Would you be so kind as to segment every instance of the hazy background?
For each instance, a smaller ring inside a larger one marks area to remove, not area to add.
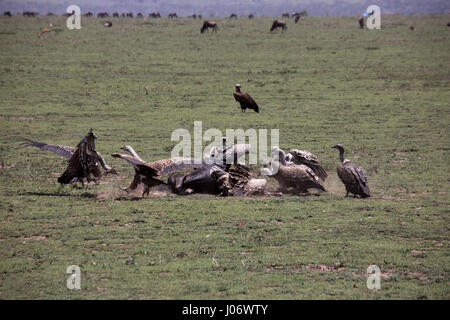
[[[96,14],[101,11],[105,11],[109,13],[130,11],[135,14],[141,11],[146,17],[151,12],[160,12],[163,17],[171,12],[175,12],[180,16],[186,16],[195,13],[207,16],[229,16],[232,12],[241,15],[252,13],[258,16],[264,15],[269,16],[279,16],[284,12],[290,12],[306,10],[309,15],[350,15],[361,14],[369,5],[374,4],[380,6],[382,13],[390,14],[395,13],[409,14],[430,13],[442,13],[450,11],[450,0],[383,0],[379,1],[353,0],[89,0],[73,0],[69,1],[53,0],[36,0],[32,1],[20,0],[0,0],[0,8],[1,12],[9,10],[14,13],[21,12],[25,10],[34,11],[44,14],[50,12],[58,14],[64,13],[67,7],[72,4],[80,6],[82,12],[92,11]]]

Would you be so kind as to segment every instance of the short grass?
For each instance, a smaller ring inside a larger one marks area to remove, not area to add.
[[[356,17],[309,17],[296,24],[289,20],[287,33],[268,33],[273,18],[217,20],[220,30],[217,34],[200,34],[201,20],[112,19],[113,28],[105,28],[99,18],[82,18],[82,30],[68,31],[63,17],[0,18],[0,267],[0,298],[11,299],[449,299],[449,162],[450,40],[449,15],[403,16],[383,16],[381,31],[359,30]],[[280,129],[280,148],[298,147],[315,153],[331,175],[325,183],[330,193],[319,196],[290,196],[259,198],[221,198],[205,195],[133,199],[125,197],[117,187],[129,183],[133,170],[125,163],[108,155],[129,143],[148,161],[168,157],[175,143],[170,139],[173,129],[186,128],[192,133],[195,120],[203,120],[203,128]],[[75,145],[92,126],[99,137],[96,147],[119,172],[120,176],[106,176],[99,185],[78,189],[59,186],[56,179],[65,170],[66,160],[34,148],[18,148],[18,138],[22,136],[50,143]],[[337,152],[329,146],[340,142],[348,148],[347,157],[366,169],[373,197],[366,200],[345,198],[345,189],[336,176]],[[232,93],[237,82],[257,100],[263,112],[241,114]],[[69,264],[81,266],[81,290],[70,291],[65,286]],[[381,289],[373,291],[366,287],[368,265],[377,264],[382,272]],[[55,30],[38,40],[37,33],[52,22]]]

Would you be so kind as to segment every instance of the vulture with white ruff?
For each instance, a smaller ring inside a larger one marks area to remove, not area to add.
[[[339,158],[341,162],[337,167],[337,172],[340,179],[345,186],[347,192],[346,197],[352,192],[355,198],[357,194],[362,198],[370,197],[370,192],[365,171],[360,167],[354,164],[349,160],[344,158],[344,148],[342,144],[337,144],[331,147],[339,150]]]
[[[294,188],[294,193],[307,193],[309,189],[318,189],[322,191],[326,191],[320,178],[316,175],[312,169],[305,165],[298,165],[294,163],[286,161],[286,156],[284,151],[277,147],[272,148],[272,155],[271,168],[265,168],[261,169],[261,174],[274,177],[279,183],[280,189],[283,193],[288,192],[288,188]]]

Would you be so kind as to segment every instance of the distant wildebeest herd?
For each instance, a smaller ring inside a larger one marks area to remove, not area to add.
[[[106,12],[100,12],[96,14],[98,18],[108,18],[112,16],[114,18],[142,18],[145,16],[140,12],[135,15],[131,12],[120,13],[114,12],[111,16]],[[292,18],[297,25],[301,18],[307,16],[307,11],[302,11],[300,12],[294,12],[291,14],[285,12],[281,14],[281,18]],[[216,21],[208,20],[204,21],[200,31],[203,33],[211,29],[215,34],[219,29]],[[280,28],[282,33],[288,30],[286,21],[276,19],[273,22],[270,29],[270,33]],[[28,17],[36,17],[40,15],[38,12],[30,11],[23,11],[21,16]],[[161,18],[161,14],[158,12],[150,12],[147,18]],[[358,23],[360,28],[364,30],[364,17],[359,16]],[[193,19],[202,19],[202,14],[193,14],[186,17]],[[175,19],[180,17],[174,12],[168,14],[168,19]],[[8,17],[12,17],[13,15],[11,11],[4,11],[2,16]],[[94,17],[93,13],[89,11],[81,15],[84,17]],[[236,19],[239,17],[235,12],[229,15],[229,19]],[[107,27],[112,27],[112,21],[107,21],[103,24]],[[74,12],[70,13],[64,13],[62,16],[66,17],[71,16]],[[254,14],[249,14],[247,19],[254,19]],[[417,31],[416,27],[410,26],[410,31]],[[56,15],[48,11],[47,16],[54,16]],[[448,22],[446,26],[450,27],[450,22]],[[373,12],[369,14],[369,16],[374,13]]]

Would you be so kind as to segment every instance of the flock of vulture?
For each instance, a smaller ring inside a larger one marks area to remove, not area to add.
[[[254,179],[248,166],[238,160],[243,156],[250,153],[251,146],[247,144],[234,144],[228,147],[226,138],[222,138],[222,146],[212,148],[209,155],[202,159],[186,158],[171,158],[163,159],[153,162],[144,162],[131,146],[122,146],[121,149],[126,151],[130,154],[114,153],[111,157],[123,159],[134,168],[134,177],[129,186],[120,188],[131,195],[139,193],[142,197],[163,192],[168,192],[180,195],[186,195],[194,193],[205,193],[226,196],[243,196],[293,194],[309,194],[309,189],[315,189],[321,192],[326,192],[324,182],[328,175],[319,162],[316,156],[306,151],[291,148],[288,153],[278,147],[272,148],[271,159],[267,167],[261,168],[260,175],[272,177],[278,181],[280,189],[275,192],[270,192],[267,188],[267,179]],[[105,174],[117,174],[116,170],[107,164],[102,155],[95,150],[95,141],[97,137],[90,128],[87,135],[80,141],[76,147],[44,143],[24,138],[22,146],[32,146],[49,151],[69,159],[68,166],[57,181],[62,184],[73,184],[79,182],[83,185],[87,182],[93,181],[97,182],[103,175],[100,167],[104,168]],[[340,162],[337,167],[337,172],[347,191],[346,197],[351,193],[362,198],[370,197],[370,193],[366,175],[363,169],[344,157],[344,148],[340,143],[331,147],[339,150]],[[166,182],[160,179],[170,174]],[[187,170],[191,170],[188,174],[179,173]]]
[[[130,194],[139,193],[143,197],[153,192],[169,192],[181,195],[185,195],[193,193],[206,193],[227,196],[242,196],[280,194],[308,194],[310,189],[326,192],[324,182],[328,175],[319,162],[316,156],[309,152],[291,148],[288,153],[277,147],[272,148],[272,157],[267,167],[261,169],[260,174],[276,179],[279,185],[279,190],[275,194],[267,190],[267,179],[254,179],[248,166],[237,160],[250,152],[250,144],[234,144],[227,147],[225,137],[221,146],[213,148],[208,156],[202,159],[186,158],[169,158],[151,162],[144,162],[131,146],[122,146],[121,149],[126,151],[130,154],[114,153],[111,157],[123,159],[134,168],[134,177],[129,186],[120,188]],[[103,176],[100,166],[104,169],[105,174],[117,174],[117,171],[107,164],[102,155],[95,150],[95,141],[97,137],[90,128],[87,135],[74,147],[60,145],[48,144],[24,138],[22,146],[32,146],[55,153],[69,159],[68,166],[62,175],[57,179],[60,184],[73,184],[79,182],[83,185],[87,182],[96,181]],[[344,158],[344,147],[338,144],[331,147],[339,150],[340,162],[337,167],[338,176],[346,188],[347,196],[351,193],[362,198],[370,197],[370,193],[365,172],[361,167],[355,165],[349,160]],[[236,83],[234,95],[235,100],[240,103],[242,112],[251,109],[258,113],[260,109],[254,99],[247,93],[241,90],[241,86]],[[201,34],[209,29],[218,30],[217,24],[213,21],[205,21],[201,29]],[[270,32],[280,27],[284,32],[287,28],[285,21],[275,20],[272,25]],[[170,174],[166,182],[160,179]],[[192,170],[186,174],[179,173],[187,170]],[[296,23],[301,15],[295,15]]]

